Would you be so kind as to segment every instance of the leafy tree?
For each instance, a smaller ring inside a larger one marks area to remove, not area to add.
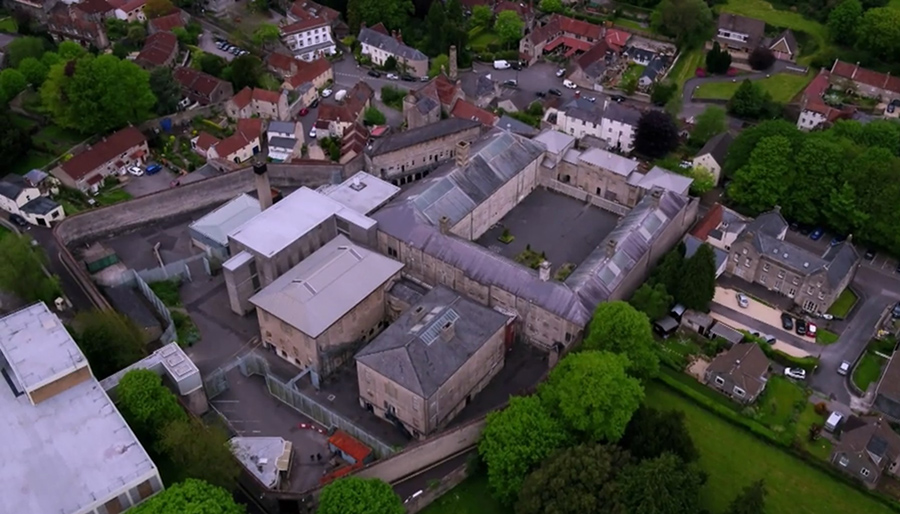
[[[150,73],[149,82],[150,88],[156,99],[155,113],[161,116],[175,112],[182,95],[180,85],[175,80],[171,69],[167,67],[159,67],[153,69]]]
[[[857,28],[863,13],[863,7],[859,0],[843,0],[835,6],[828,15],[827,26],[832,39],[836,42],[843,45],[851,45],[855,43],[857,35]]]
[[[169,487],[148,500],[129,510],[129,514],[245,514],[244,507],[235,503],[230,493],[223,489],[209,484],[201,480],[189,479]]]
[[[398,63],[395,57],[391,55],[383,62],[382,68],[387,71],[394,71],[398,69]],[[449,57],[448,60],[449,63]]]
[[[715,279],[716,267],[714,249],[704,242],[691,257],[685,260],[685,264],[676,297],[679,303],[687,308],[707,312],[715,292]]]
[[[705,108],[695,119],[694,125],[690,135],[691,143],[701,146],[714,136],[726,131],[726,111],[720,107],[711,105]]]
[[[460,28],[464,29],[465,22],[465,18],[460,0],[447,0],[445,3],[445,8],[448,22],[456,28]]]
[[[776,57],[772,51],[768,48],[760,46],[753,50],[748,59],[749,63],[754,70],[767,70],[775,63]]]
[[[548,409],[570,429],[584,440],[614,442],[620,439],[631,417],[643,400],[644,394],[640,382],[626,373],[629,362],[627,356],[604,351],[584,351],[570,354],[563,358],[550,373],[547,381],[539,387],[539,396]]]
[[[672,296],[668,293],[664,284],[660,283],[653,285],[644,282],[635,292],[629,302],[635,309],[645,314],[651,320],[659,320],[667,315],[674,300]]]
[[[171,0],[147,0],[144,6],[144,14],[149,19],[155,19],[172,13],[176,8]]]
[[[767,107],[767,103],[771,101],[769,94],[759,85],[746,78],[741,84],[728,103],[728,111],[737,116],[747,118],[757,118],[763,115]]]
[[[707,54],[705,59],[706,63],[706,68],[709,73],[718,74],[722,74],[727,72],[731,64],[732,59],[727,50],[722,49],[717,41],[715,41],[711,49]]]
[[[267,13],[270,8],[270,0],[250,0],[248,3],[248,9],[253,12],[262,13]]]
[[[120,128],[130,123],[138,123],[149,118],[156,102],[149,84],[149,74],[130,61],[119,59],[111,54],[98,56],[88,55],[77,60],[54,66],[41,89],[42,102],[58,125],[85,133],[106,132]]]
[[[516,514],[577,514],[605,512],[609,508],[613,494],[613,482],[618,472],[630,462],[628,453],[613,445],[603,445],[595,444],[577,446],[556,452],[526,478],[515,509]]]
[[[681,112],[683,107],[683,100],[682,95],[679,93],[671,96],[669,100],[665,105],[664,111],[674,118],[677,118]]]
[[[207,427],[196,421],[190,420],[174,421],[163,427],[159,437],[159,446],[177,468],[180,474],[187,477],[198,478],[208,483],[228,490],[233,489],[240,472],[240,465],[234,458],[231,452],[228,435],[218,427]]]
[[[790,175],[793,171],[791,142],[785,136],[772,136],[761,139],[752,152],[750,162],[735,173],[734,178],[727,191],[729,196],[738,203],[757,213],[770,209],[784,198],[790,184]]]
[[[448,22],[443,2],[435,1],[431,5],[425,18],[425,27],[427,31],[427,42],[430,55],[435,56],[447,51],[448,46],[447,41],[448,32],[446,31]]]
[[[232,82],[235,91],[239,91],[246,87],[256,88],[260,86],[260,79],[264,71],[263,65],[259,58],[251,54],[247,54],[238,57],[233,60],[225,72],[225,76]]]
[[[896,207],[896,199],[900,197],[900,161],[886,149],[875,147],[867,149],[850,162],[847,169],[853,172],[846,174],[847,181],[856,193],[858,199],[856,203],[867,221],[860,229],[858,235],[865,240],[878,241],[888,248],[900,250],[900,238],[896,227],[900,220],[900,215]]]
[[[651,27],[663,34],[675,38],[678,43],[679,47],[695,47],[701,45],[711,37],[715,26],[711,10],[704,0],[664,0],[657,5],[651,16]]]
[[[16,69],[8,68],[0,71],[0,95],[8,101],[12,99],[28,87],[28,81],[23,73]]]
[[[129,26],[129,22],[113,17],[105,18],[104,22],[106,29],[107,36],[110,41],[118,41],[125,37]],[[69,57],[68,59],[75,58],[73,57]]]
[[[388,484],[378,479],[366,479],[350,476],[352,477],[341,478],[327,485],[322,489],[316,514],[402,514],[406,512],[401,500]]]
[[[650,282],[663,284],[667,291],[677,291],[679,287],[679,283],[685,259],[686,247],[683,242],[679,242],[673,249],[666,253],[651,273]]]
[[[494,29],[497,33],[503,43],[508,46],[512,43],[517,42],[521,39],[524,23],[517,12],[510,10],[506,10],[499,13],[494,23]]]
[[[487,28],[490,26],[493,16],[490,8],[485,5],[477,5],[472,8],[472,13],[469,19],[469,23],[474,27],[483,28]]]
[[[44,39],[38,37],[28,36],[13,39],[6,47],[5,52],[8,67],[17,68],[22,61],[29,57],[40,59],[46,48]]]
[[[227,65],[227,62],[222,58],[214,54],[208,53],[203,53],[194,61],[194,65],[203,72],[220,78],[223,76],[223,72]]]
[[[186,414],[180,406],[174,394],[163,385],[161,378],[152,371],[143,369],[136,369],[128,372],[122,377],[116,390],[117,404],[122,414],[128,422],[130,426],[142,441],[157,441],[164,428],[174,422],[182,422],[188,419]]]
[[[690,170],[689,175],[693,180],[690,186],[690,194],[697,196],[701,196],[713,189],[716,185],[716,181],[715,177],[711,171],[702,166],[695,166]]]
[[[263,47],[267,47],[269,45],[278,41],[280,37],[280,29],[275,25],[267,23],[262,23],[253,33],[253,42]]]
[[[31,139],[26,129],[14,122],[12,113],[5,107],[0,107],[0,162],[11,163],[16,161],[27,153],[31,146]],[[4,283],[2,278],[5,274],[2,270],[2,265],[0,265],[0,288],[4,288]],[[0,255],[2,255],[2,250],[0,250]]]
[[[651,101],[654,105],[661,106],[665,105],[677,92],[677,84],[668,81],[666,82],[657,82],[652,86],[651,93]]]
[[[766,494],[765,485],[763,480],[757,480],[750,485],[744,488],[741,493],[733,500],[725,514],[756,514],[765,512],[765,498]]]
[[[634,147],[637,152],[650,158],[661,158],[677,148],[679,139],[678,128],[672,116],[663,111],[647,110],[639,119],[635,137]]]
[[[766,137],[777,135],[785,137],[792,143],[792,151],[797,151],[806,135],[797,128],[796,124],[781,120],[773,120],[763,122],[749,129],[742,131],[729,147],[724,168],[725,175],[731,177],[738,170],[750,162],[751,154],[760,140]]]
[[[620,473],[616,481],[616,496],[617,512],[626,512],[630,514],[695,514],[700,511],[699,504],[699,492],[707,477],[695,463],[686,464],[674,454],[665,453],[659,457],[643,460],[627,467]]]
[[[539,9],[544,12],[549,13],[559,13],[563,12],[564,8],[563,4],[561,0],[541,0],[539,4]]]
[[[26,79],[27,83],[35,87],[39,87],[46,79],[47,75],[49,72],[49,67],[35,57],[28,57],[20,62],[18,69]]]
[[[43,272],[43,267],[47,263],[46,257],[41,248],[32,246],[32,239],[26,235],[6,234],[2,239],[0,246],[0,290],[8,292],[27,302],[34,302],[41,301],[50,304],[61,294],[56,277],[48,278]],[[4,147],[9,142],[3,141]]]
[[[507,408],[489,413],[486,419],[486,425],[478,446],[478,452],[488,469],[488,482],[496,499],[508,505],[514,502],[525,478],[530,472],[555,450],[566,446],[570,438],[560,423],[546,410],[537,396],[512,397]]]
[[[826,203],[821,200],[829,197],[835,189],[837,184],[836,180],[842,175],[846,161],[854,154],[848,143],[826,132],[814,132],[805,137],[799,148],[794,150],[794,158],[795,168],[791,178],[791,186],[788,190],[787,197],[781,204],[787,216],[795,221],[807,224],[817,224],[823,220],[822,207]]]
[[[642,379],[655,376],[658,372],[659,364],[649,318],[624,301],[602,302],[595,310],[583,345],[586,350],[601,350],[625,355],[629,359],[628,372]]]
[[[142,25],[138,24],[134,24],[128,28],[126,39],[129,44],[134,47],[138,47],[142,45],[145,41],[147,37],[147,33],[146,28]]]
[[[841,234],[847,234],[852,233],[865,224],[868,216],[859,206],[858,196],[852,185],[848,182],[844,182],[828,195],[828,201],[822,204],[822,214],[827,224]]]
[[[56,52],[63,61],[66,61],[80,58],[88,55],[88,51],[79,44],[72,41],[64,41],[59,44]]]
[[[54,52],[45,52],[43,56],[40,58],[40,62],[46,66],[48,70],[55,64],[59,64],[62,60],[58,53]]]
[[[117,42],[113,44],[112,51],[112,55],[119,59],[123,60],[127,58],[131,51],[130,46],[123,42]]]
[[[900,9],[889,7],[882,7],[868,10],[863,15],[859,23],[857,34],[857,45],[862,48],[883,59],[893,59],[900,53]]]
[[[409,17],[414,11],[412,0],[349,0],[347,4],[347,18],[352,33],[357,33],[362,22],[370,27],[382,21],[388,30],[393,30],[401,28],[406,25]]]
[[[900,154],[900,124],[894,121],[886,120],[874,120],[861,126],[856,138],[853,138],[855,142],[866,147],[878,147],[886,149],[896,155]],[[846,122],[842,126],[850,123],[848,120],[842,120]],[[855,121],[851,123],[860,124]]]
[[[449,64],[449,56],[446,54],[442,54],[430,60],[430,65],[428,75],[431,78],[435,77],[443,71],[446,73],[448,72]]]
[[[114,311],[105,311],[94,310],[80,312],[73,321],[73,332],[74,338],[88,359],[95,376],[102,379],[136,362],[145,356],[143,336],[140,330],[129,318]]]
[[[386,118],[384,114],[374,106],[370,106],[364,110],[364,125],[382,125],[386,123]]]
[[[683,411],[664,411],[645,406],[641,406],[632,417],[619,444],[623,448],[627,449],[634,457],[641,460],[658,458],[667,452],[673,453],[685,462],[694,462],[700,457],[685,423],[685,416]]]

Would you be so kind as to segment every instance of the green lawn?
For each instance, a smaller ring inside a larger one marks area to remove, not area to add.
[[[32,140],[34,146],[42,151],[58,155],[62,155],[66,153],[73,147],[88,138],[77,132],[59,127],[55,125],[50,125],[43,128],[33,135]]]
[[[32,150],[27,153],[25,157],[20,159],[11,165],[7,170],[9,172],[22,175],[33,169],[38,169],[46,166],[55,159],[58,157],[56,156],[41,152],[37,150]]]
[[[798,404],[807,404],[805,391],[789,380],[781,376],[772,376],[769,380],[765,390],[757,405],[759,421],[776,432],[784,432],[792,423]]]
[[[0,32],[17,33],[18,28],[15,20],[11,17],[0,18]]]
[[[807,19],[798,13],[787,11],[777,10],[770,3],[763,0],[728,0],[727,4],[721,7],[721,11],[737,14],[761,20],[772,26],[790,29],[807,33],[816,40],[819,53],[829,49],[829,42],[827,28],[823,25],[813,20]],[[804,63],[809,63],[815,55],[804,55],[798,60]]]
[[[852,378],[855,385],[863,391],[867,389],[871,383],[876,381],[880,378],[882,366],[885,364],[885,359],[874,353],[873,351],[869,350],[863,356],[854,371]]]
[[[641,25],[641,23],[627,18],[620,17],[613,20],[614,25],[618,26],[625,29],[633,29],[638,31],[649,32],[653,32],[652,28],[648,26]]]
[[[469,38],[470,36],[469,44],[474,51],[479,52],[487,51],[489,45],[493,43],[499,44],[500,42],[499,36],[493,31],[480,28],[476,28],[469,32]]]
[[[442,496],[421,512],[425,514],[512,514],[510,510],[506,509],[491,497],[486,474],[480,473],[469,478]]]
[[[775,75],[771,77],[755,81],[771,94],[773,99],[777,102],[784,103],[790,102],[796,95],[802,91],[811,79],[811,75],[798,75],[785,73]],[[737,77],[735,82],[717,82],[702,84],[694,91],[694,98],[712,100],[727,100],[731,98],[741,84],[741,78]]]
[[[816,336],[816,342],[820,344],[828,345],[837,342],[839,338],[839,335],[833,332],[823,329],[819,329]]]
[[[704,53],[701,47],[689,51],[683,52],[667,77],[678,86],[677,91],[680,94],[686,81],[694,77],[696,73],[696,69],[702,65],[704,57]]]
[[[709,476],[701,494],[702,507],[714,512],[723,512],[731,501],[746,486],[757,479],[765,479],[767,489],[766,514],[843,514],[850,513],[885,514],[892,512],[889,508],[867,496],[861,491],[839,481],[784,451],[761,441],[748,432],[725,421],[657,383],[652,383],[647,388],[646,404],[657,408],[668,410],[676,409],[685,412],[687,426],[700,453],[700,464]]]
[[[845,318],[857,301],[858,299],[854,292],[848,288],[846,288],[827,311],[828,313],[838,317]]]
[[[640,77],[644,70],[645,70],[646,66],[630,63],[628,67],[621,77],[620,83],[625,83],[629,80],[634,80],[636,84]]]
[[[95,198],[96,201],[99,206],[106,206],[111,205],[129,200],[133,198],[132,195],[123,189],[111,189],[99,193]]]

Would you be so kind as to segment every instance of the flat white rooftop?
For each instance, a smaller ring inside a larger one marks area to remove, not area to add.
[[[229,236],[246,247],[262,255],[270,257],[276,254],[300,238],[332,216],[338,215],[353,224],[368,229],[375,225],[375,221],[314,190],[304,187],[286,197],[230,233]]]
[[[8,380],[0,379],[0,496],[0,512],[15,514],[79,514],[144,481],[158,476],[157,469],[96,379],[91,378],[35,405]],[[26,372],[25,377],[49,375],[40,371],[42,367],[55,373],[73,359],[72,350],[84,358],[57,318],[41,303],[0,318],[0,366],[7,369],[17,365]],[[16,336],[12,329],[22,333],[22,327],[28,327],[30,354],[24,353],[22,336]],[[11,363],[7,349],[14,337],[18,338],[11,351],[16,364]],[[48,321],[55,320],[53,327]]]
[[[246,194],[242,194],[192,223],[189,228],[196,231],[223,246],[228,246],[228,234],[232,232],[256,216],[261,212],[260,201]]]
[[[289,472],[292,450],[292,443],[280,437],[235,437],[230,440],[232,452],[237,458],[253,476],[269,489],[275,489],[279,487],[281,474]]]
[[[363,215],[369,214],[384,204],[399,193],[400,188],[368,173],[361,171],[339,185],[329,188],[325,194],[329,197],[339,202],[345,206]]]

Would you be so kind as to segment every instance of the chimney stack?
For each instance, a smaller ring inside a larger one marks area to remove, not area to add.
[[[469,151],[470,143],[467,141],[459,141],[456,146],[456,165],[461,168],[466,166],[468,164],[469,156]]]
[[[606,253],[608,258],[612,258],[614,255],[616,251],[617,245],[617,241],[613,239],[610,239],[607,244]]]
[[[551,266],[550,262],[545,260],[540,263],[539,268],[539,277],[541,281],[545,282],[549,281],[550,277],[550,270]]]
[[[659,188],[656,188],[651,191],[651,197],[653,198],[653,202],[654,206],[659,206],[659,204],[661,197],[663,193],[663,190]]]
[[[455,45],[451,45],[449,49],[449,66],[450,68],[449,73],[449,77],[452,81],[457,79],[458,72],[457,53],[457,49]]]
[[[267,173],[267,164],[263,161],[258,161],[253,164],[253,170],[255,175],[256,187],[261,210],[263,211],[272,206],[272,196],[271,187]]]
[[[443,325],[441,332],[441,336],[444,341],[448,342],[454,338],[455,334],[454,322],[448,322]]]
[[[441,216],[439,222],[440,232],[445,235],[449,234],[450,230],[450,224],[449,226],[450,221],[447,216]]]

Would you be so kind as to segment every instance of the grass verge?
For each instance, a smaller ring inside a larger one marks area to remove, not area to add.
[[[843,292],[839,296],[828,310],[827,313],[831,314],[837,317],[845,318],[849,313],[858,300],[857,296],[853,291],[846,287]]]
[[[880,376],[882,367],[884,363],[884,359],[869,349],[862,357],[855,369],[853,373],[852,379],[855,385],[862,391],[866,391],[870,384],[878,380]]]
[[[799,75],[784,73],[773,75],[772,77],[754,81],[772,96],[773,100],[780,103],[788,103],[805,88],[811,79],[811,75]],[[738,76],[735,82],[713,82],[700,85],[695,91],[694,98],[712,100],[729,100],[741,85],[741,80]]]
[[[677,85],[677,94],[681,94],[684,87],[684,83],[695,76],[697,68],[701,66],[704,56],[703,48],[698,48],[683,52],[668,76],[671,81]]]
[[[816,342],[820,344],[829,345],[834,343],[838,341],[839,335],[835,333],[828,330],[818,329],[816,336]]]
[[[486,474],[481,472],[470,477],[442,496],[422,511],[422,514],[511,514],[511,510],[505,508],[491,497]]]

